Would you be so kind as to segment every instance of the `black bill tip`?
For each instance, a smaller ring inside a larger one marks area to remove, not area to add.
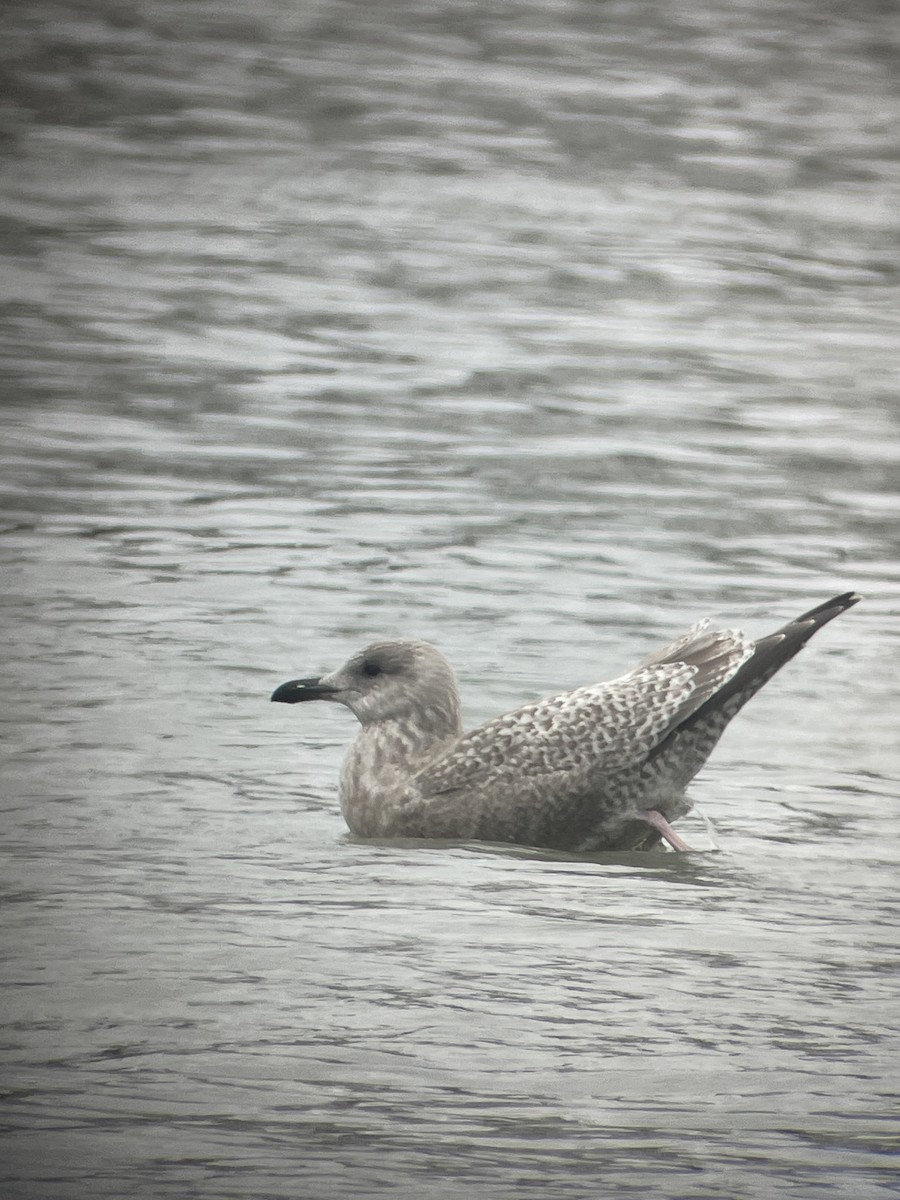
[[[271,695],[271,701],[291,704],[311,700],[326,699],[335,695],[340,690],[322,682],[317,678],[308,678],[289,681],[279,686]]]

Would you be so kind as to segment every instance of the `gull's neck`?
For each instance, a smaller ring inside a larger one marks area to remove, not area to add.
[[[406,715],[368,721],[362,727],[357,736],[356,743],[360,742],[390,746],[395,760],[398,753],[403,757],[408,758],[426,755],[436,746],[461,737],[462,729],[459,708],[458,705],[451,707],[428,707]]]

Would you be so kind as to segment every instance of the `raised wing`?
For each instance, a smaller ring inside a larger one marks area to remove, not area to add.
[[[463,736],[444,754],[417,772],[414,782],[423,799],[502,780],[527,780],[540,776],[571,780],[621,771],[645,761],[655,746],[717,691],[752,653],[752,643],[741,634],[727,631],[709,633],[699,626],[628,674],[608,682],[579,689],[530,704],[492,720]]]

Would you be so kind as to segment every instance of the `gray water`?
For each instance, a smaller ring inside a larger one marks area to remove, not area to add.
[[[898,402],[900,177],[897,8],[885,3],[638,3],[157,0],[56,4],[35,0],[3,7],[2,240],[4,759],[3,1198],[447,1198],[883,1198],[900,1191],[898,932]],[[436,642],[458,667],[469,725],[538,695],[616,674],[704,614],[761,634],[846,587],[867,600],[827,628],[736,721],[693,789],[701,815],[680,824],[698,853],[576,859],[492,846],[364,844],[347,835],[336,804],[337,771],[353,720],[334,707],[269,705],[278,682],[331,667],[372,638],[410,633]]]

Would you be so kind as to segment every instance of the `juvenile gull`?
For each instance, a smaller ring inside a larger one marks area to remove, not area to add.
[[[689,849],[670,824],[693,807],[685,792],[734,715],[821,627],[862,599],[848,592],[816,607],[755,643],[737,630],[711,630],[705,620],[621,677],[529,703],[463,734],[456,678],[448,660],[431,644],[413,640],[383,641],[367,646],[331,675],[284,682],[270,697],[281,703],[328,699],[353,711],[362,727],[345,760],[340,779],[341,808],[350,830],[361,836],[491,841],[580,852],[653,848],[663,838],[677,850]]]

